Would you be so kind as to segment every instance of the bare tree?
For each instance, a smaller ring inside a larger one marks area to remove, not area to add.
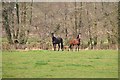
[[[3,18],[2,16],[3,20],[3,26],[6,32],[8,41],[10,44],[13,44],[13,41],[11,32],[10,27],[10,22],[9,24],[10,18],[11,16],[8,14],[12,14],[12,11],[14,7],[13,6],[14,3],[2,2],[2,6],[3,6],[2,10],[2,14]],[[11,8],[11,6],[12,6],[12,7]],[[12,27],[13,27],[13,26],[12,25]]]
[[[30,7],[30,6],[26,4],[28,3],[23,2],[25,3],[11,2],[4,2],[2,3],[3,7],[2,10],[3,24],[3,28],[5,29],[8,41],[10,44],[15,44],[13,43],[17,44],[16,43],[22,44],[26,44],[28,38],[29,30],[29,26],[31,25],[32,21],[32,9],[30,10],[31,12],[30,17],[28,17],[29,13],[28,15],[28,10]],[[29,20],[30,22],[28,23],[27,21]],[[31,6],[32,8],[32,4],[31,2]]]

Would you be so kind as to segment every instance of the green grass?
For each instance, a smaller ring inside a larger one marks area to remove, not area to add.
[[[87,51],[82,50],[78,52],[73,51],[67,52],[69,51],[53,51],[41,50],[39,51],[15,51],[11,52],[3,51],[2,56],[3,54],[3,75],[2,73],[3,78],[117,78],[118,76],[118,54],[116,50],[85,50]]]

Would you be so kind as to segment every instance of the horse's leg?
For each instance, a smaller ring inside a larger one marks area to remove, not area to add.
[[[74,43],[71,48],[73,52],[74,48]]]
[[[64,51],[63,39],[61,37],[61,50]]]
[[[60,48],[60,44],[58,44],[58,52]]]
[[[75,50],[76,52],[78,48],[78,45],[74,46],[76,47]]]
[[[54,50],[55,52],[56,50],[56,44],[53,44]]]
[[[79,43],[78,45],[78,52],[79,50]]]
[[[68,52],[69,51],[71,47],[71,43],[68,48]]]
[[[69,48],[71,51],[72,47],[72,45],[71,43],[68,49],[69,52]]]

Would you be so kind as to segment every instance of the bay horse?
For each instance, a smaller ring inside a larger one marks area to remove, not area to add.
[[[76,49],[77,51],[77,48],[79,52],[79,48],[81,39],[81,34],[80,32],[77,36],[77,38],[75,39],[70,40],[69,42],[70,46],[69,44],[70,51],[72,49],[73,51],[73,47],[76,46],[77,46]]]
[[[52,34],[51,32],[52,36],[52,42],[54,49],[55,52],[56,50],[56,46],[58,43],[58,51],[60,50],[60,46],[61,44],[61,48],[63,52],[63,39],[60,37],[55,37],[53,32]]]

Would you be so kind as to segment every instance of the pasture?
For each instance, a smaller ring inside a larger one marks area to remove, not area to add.
[[[117,78],[118,76],[118,51],[116,50],[82,50],[78,52],[73,51],[54,51],[40,50],[37,50],[33,51],[14,51],[10,52],[6,51],[3,51],[2,55],[3,69],[2,77],[5,78]]]

